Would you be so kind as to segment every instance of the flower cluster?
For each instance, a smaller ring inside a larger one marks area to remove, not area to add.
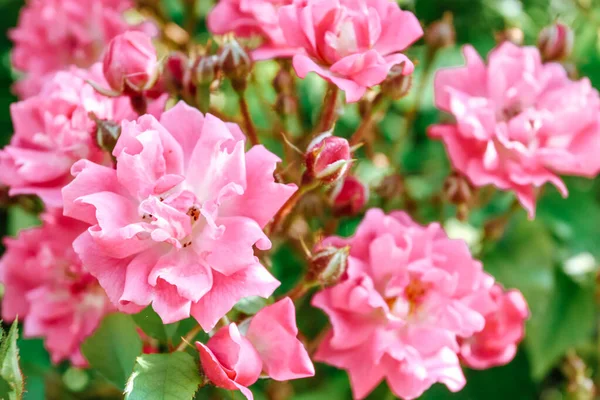
[[[333,237],[326,239],[322,244],[341,248],[349,245],[350,250],[346,275],[340,283],[317,294],[313,299],[313,305],[322,309],[329,315],[333,327],[315,355],[315,359],[348,370],[355,397],[363,398],[385,378],[396,396],[407,399],[417,398],[434,383],[442,382],[452,391],[459,391],[465,384],[459,361],[459,339],[469,338],[486,327],[485,316],[495,311],[491,290],[495,280],[483,271],[481,263],[473,260],[465,243],[448,239],[438,224],[421,227],[400,211],[386,215],[379,209],[368,210],[354,237],[348,239]],[[520,336],[512,339],[512,344],[520,340]],[[525,315],[518,322],[521,326]]]
[[[260,263],[254,254],[253,245],[264,251],[272,245],[262,229],[275,213],[296,190],[296,186],[274,183],[273,174],[278,158],[261,146],[256,146],[246,153],[244,136],[237,125],[226,123],[209,114],[205,115],[182,102],[163,114],[159,121],[149,115],[123,122],[121,135],[113,152],[117,161],[115,169],[85,160],[78,161],[71,169],[76,178],[63,189],[65,215],[90,223],[92,227],[75,241],[74,248],[92,274],[97,277],[114,304],[124,312],[138,312],[150,303],[165,323],[174,322],[193,315],[207,332],[242,298],[248,296],[270,296],[279,283]]]
[[[62,203],[61,190],[72,179],[70,171],[72,164],[81,159],[88,159],[99,163],[110,164],[110,158],[96,145],[96,120],[108,120],[118,123],[123,120],[136,117],[126,97],[109,98],[97,93],[88,81],[104,82],[100,64],[96,64],[88,70],[72,67],[68,70],[58,72],[48,79],[42,87],[40,93],[11,105],[11,114],[15,131],[10,144],[0,151],[0,182],[11,187],[10,195],[25,194],[37,194],[49,207],[60,207]],[[159,115],[164,105],[164,98],[153,105],[149,111]]]
[[[0,281],[5,285],[5,292],[2,303],[2,316],[4,320],[11,321],[18,317],[24,321],[24,336],[29,337],[42,337],[54,363],[69,359],[74,365],[82,367],[88,365],[80,351],[80,345],[96,328],[105,314],[115,310],[95,278],[89,274],[72,248],[72,241],[86,229],[87,225],[78,221],[62,216],[60,212],[50,212],[42,215],[42,226],[23,231],[17,238],[5,239],[6,252],[0,263]]]
[[[36,94],[48,78],[48,74],[73,66],[87,68],[99,60],[106,45],[114,37],[130,28],[122,16],[123,12],[132,6],[133,2],[126,0],[33,0],[28,2],[21,12],[18,26],[9,33],[15,44],[12,54],[12,63],[16,69],[26,74],[24,79],[18,83],[16,90],[23,99]]]
[[[568,195],[560,175],[596,176],[600,171],[600,97],[587,79],[572,81],[563,66],[550,60],[564,60],[573,48],[573,35],[564,24],[544,32],[538,49],[505,42],[491,52],[486,64],[472,47],[465,47],[466,66],[439,70],[435,78],[435,105],[450,118],[427,128],[430,137],[443,141],[454,170],[427,201],[410,194],[415,181],[407,182],[388,143],[376,143],[385,109],[411,91],[415,64],[404,52],[424,34],[415,14],[401,10],[395,0],[221,0],[207,15],[208,30],[225,38],[203,48],[194,42],[195,16],[191,14],[186,32],[170,23],[153,2],[136,4],[145,17],[154,13],[163,31],[155,38],[126,24],[123,12],[135,4],[116,0],[31,0],[24,9],[13,33],[13,66],[26,75],[17,87],[22,99],[11,106],[14,136],[0,152],[0,183],[9,191],[0,203],[11,206],[36,195],[43,203],[42,224],[4,241],[7,249],[0,262],[0,281],[5,285],[1,318],[23,321],[25,337],[42,337],[54,363],[69,360],[78,367],[89,366],[80,348],[108,313],[156,313],[164,325],[188,319],[194,327],[181,335],[141,333],[146,353],[196,352],[193,381],[239,392],[253,400],[252,386],[262,377],[284,382],[316,375],[311,359],[347,371],[354,399],[366,398],[382,381],[401,399],[416,399],[437,382],[456,393],[467,384],[462,368],[485,369],[510,363],[524,337],[530,307],[518,289],[507,290],[488,273],[463,241],[450,238],[438,222],[422,225],[433,204],[444,217],[443,201],[457,206],[457,219],[468,221],[468,209],[485,205],[477,188],[488,185],[513,193],[533,219],[540,188],[549,182]],[[278,72],[271,77],[277,96],[273,131],[252,121],[257,102],[246,101],[256,82],[250,78],[258,61],[270,59]],[[428,28],[423,45],[426,65],[418,88],[426,90],[427,72],[440,49],[449,47],[457,40],[449,13]],[[319,120],[313,121],[297,95],[296,78],[304,78],[312,71],[328,83]],[[275,292],[287,271],[269,250],[284,243],[306,257],[306,272],[286,294]],[[320,334],[299,333],[294,303],[309,296],[302,306],[321,309],[328,317]],[[352,117],[337,124],[339,89],[348,103],[359,102],[360,124],[355,131],[337,133]],[[233,108],[217,94],[225,80],[238,101],[240,117],[231,116]],[[410,137],[423,93],[416,94],[416,103],[403,117]],[[343,217],[356,222],[353,237],[339,237],[351,224],[338,224]],[[134,372],[125,391],[133,390],[145,364]],[[513,209],[493,222],[506,227]],[[485,241],[496,240],[485,224]],[[364,153],[370,164],[355,165]],[[273,151],[282,151],[284,163]]]
[[[568,189],[558,175],[594,177],[600,172],[600,158],[596,157],[600,149],[600,97],[587,79],[571,81],[563,67],[555,63],[543,64],[538,49],[531,47],[519,47],[507,42],[491,52],[487,66],[472,47],[465,47],[466,66],[438,71],[435,81],[435,98],[437,107],[453,115],[457,123],[432,126],[429,131],[430,136],[441,139],[444,143],[454,168],[465,176],[476,186],[493,185],[500,189],[513,191],[530,216],[534,216],[537,189],[550,182],[566,197]]]

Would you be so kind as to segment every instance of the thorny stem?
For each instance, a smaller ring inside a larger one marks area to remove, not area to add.
[[[324,100],[324,106],[321,115],[320,120],[316,128],[315,135],[325,132],[331,129],[335,123],[336,115],[337,101],[339,89],[336,85],[329,83],[327,90]]]
[[[183,337],[181,342],[174,351],[184,351],[187,345],[192,343],[191,342],[193,341],[194,337],[198,335],[202,330],[202,326],[198,325],[193,328]]]
[[[304,195],[312,190],[318,186],[318,183],[314,182],[310,182],[302,185],[298,189],[287,201],[281,208],[275,216],[271,224],[267,229],[267,234],[275,233],[279,230],[281,225],[285,219],[292,211],[295,206],[298,202]]]
[[[360,143],[371,128],[373,122],[380,108],[384,102],[385,96],[380,92],[375,98],[371,104],[369,109],[363,119],[360,125],[350,139],[350,146],[356,145]]]
[[[253,123],[247,102],[245,98],[245,91],[239,91],[238,93],[239,103],[240,109],[243,117],[247,135],[249,139],[252,146],[260,144],[255,127]]]

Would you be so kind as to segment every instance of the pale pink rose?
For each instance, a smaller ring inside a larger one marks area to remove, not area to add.
[[[119,122],[124,119],[134,119],[136,115],[126,97],[111,98],[100,95],[85,80],[104,82],[100,64],[96,64],[89,70],[84,70],[73,67],[68,70],[57,72],[43,87],[40,93],[27,99],[11,105],[11,114],[15,132],[9,145],[0,150],[0,181],[4,184],[10,186],[10,195],[27,194],[36,194],[50,207],[62,207],[61,188],[73,179],[70,173],[71,166],[80,159],[87,159],[100,163],[110,163],[110,157],[96,145],[96,123],[88,116],[91,111],[99,118]],[[166,98],[162,98],[151,105],[151,110],[155,113],[161,113]]]
[[[96,329],[104,315],[114,309],[96,279],[86,272],[72,246],[73,240],[84,231],[88,225],[61,215],[61,210],[54,210],[42,216],[42,226],[21,231],[17,238],[8,238],[4,240],[6,251],[0,261],[0,281],[4,284],[5,292],[2,303],[2,320],[11,321],[18,317],[24,324],[24,337],[42,337],[54,363],[69,360],[76,366],[86,366],[86,362],[80,351],[80,345]]]
[[[431,126],[429,136],[442,139],[454,168],[464,175],[476,186],[493,185],[502,190],[513,190],[532,219],[535,213],[536,190],[548,182],[556,186],[563,195],[567,196],[567,189],[558,174],[592,177],[600,173],[600,98],[587,79],[571,81],[563,67],[555,63],[542,64],[539,52],[535,47],[519,47],[507,41],[489,54],[487,67],[472,47],[465,47],[466,66],[438,71],[435,81],[435,98],[437,107],[453,116],[457,123]]]
[[[110,42],[103,59],[103,70],[104,76],[111,89],[119,93],[139,93],[149,89],[156,83],[159,73],[157,55],[150,36],[142,32],[130,31],[117,36]]]
[[[287,43],[291,46],[302,48],[306,53],[294,55],[293,64],[296,72],[302,79],[310,72],[314,72],[346,92],[346,101],[355,103],[362,97],[367,88],[380,84],[394,65],[404,63],[404,74],[411,74],[414,68],[411,61],[401,52],[422,36],[423,31],[415,15],[410,12],[401,10],[394,0],[296,0],[292,5],[281,7],[279,14],[279,22]]]
[[[221,0],[209,13],[207,19],[208,28],[214,34],[221,35],[233,32],[237,37],[248,38],[259,37],[261,41],[259,47],[251,53],[254,60],[262,60],[280,57],[290,57],[302,50],[291,47],[287,42],[279,25],[278,11],[281,6],[293,4],[293,0]]]
[[[122,16],[123,11],[131,7],[134,2],[127,0],[30,0],[21,11],[17,27],[9,32],[9,36],[15,44],[12,53],[12,63],[16,69],[26,74],[25,78],[15,88],[22,99],[36,94],[48,78],[47,74],[63,69],[71,65],[86,68],[99,61],[105,47],[112,38],[130,28]]]
[[[315,372],[314,367],[303,345],[297,338],[298,330],[296,325],[294,305],[290,298],[284,298],[278,302],[264,308],[248,321],[244,321],[240,326],[233,323],[220,329],[206,344],[196,342],[203,371],[211,382],[216,386],[230,390],[240,390],[250,400],[254,398],[248,387],[257,381],[262,372],[274,380],[285,381],[313,376]]]
[[[465,242],[449,239],[438,224],[423,226],[415,224],[406,213],[396,212],[386,215],[380,209],[370,209],[360,224],[354,237],[348,238],[331,237],[324,240],[324,245],[340,247],[350,246],[347,271],[339,284],[317,293],[313,299],[313,305],[324,310],[330,318],[332,329],[320,346],[314,359],[347,370],[355,398],[364,398],[385,378],[394,394],[403,399],[416,399],[435,382],[442,382],[453,392],[463,389],[465,382],[457,354],[459,350],[458,338],[469,337],[484,328],[484,314],[494,306],[489,291],[493,284],[493,278],[483,272],[481,263],[473,259]]]
[[[504,291],[502,287],[496,284],[490,291],[496,306],[485,315],[486,322],[484,329],[471,337],[462,340],[460,354],[462,360],[468,367],[476,369],[484,369],[507,364],[515,357],[519,342],[523,339],[525,332],[525,321],[529,316],[529,310],[523,295],[517,290]]]
[[[75,241],[74,247],[92,274],[97,277],[114,304],[124,312],[137,312],[151,303],[164,322],[168,323],[194,316],[207,332],[243,297],[255,295],[269,297],[279,283],[260,263],[254,252],[253,245],[262,250],[269,249],[271,244],[262,229],[295,191],[295,185],[275,184],[273,174],[279,159],[262,146],[255,146],[246,153],[244,135],[237,125],[224,122],[209,114],[205,115],[181,102],[161,116],[160,122],[150,115],[146,115],[133,122],[122,122],[122,132],[113,153],[117,161],[116,170],[85,160],[80,161],[73,166],[74,181],[63,189],[66,215],[88,222],[93,226]]]

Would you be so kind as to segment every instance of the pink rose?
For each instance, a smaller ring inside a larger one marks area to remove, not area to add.
[[[110,299],[122,312],[135,313],[151,303],[164,322],[168,323],[194,316],[207,332],[243,297],[255,295],[269,297],[279,284],[255,257],[253,245],[262,250],[270,248],[271,243],[262,230],[278,210],[296,190],[295,185],[275,184],[273,174],[279,159],[262,146],[256,146],[245,153],[245,137],[237,125],[224,122],[209,114],[205,115],[181,102],[161,116],[160,122],[150,115],[141,116],[137,121],[122,123],[122,132],[113,153],[117,160],[116,170],[85,160],[80,161],[73,166],[74,181],[63,189],[66,215],[88,222],[93,226],[75,241],[74,248],[91,272],[105,289]]]
[[[324,310],[330,318],[332,329],[317,351],[315,359],[348,371],[355,398],[364,398],[385,378],[395,395],[404,399],[416,399],[435,382],[442,382],[453,392],[461,390],[465,383],[457,354],[459,350],[458,339],[469,337],[484,328],[485,320],[484,316],[494,305],[489,293],[494,278],[483,272],[481,263],[472,259],[465,242],[449,239],[437,223],[421,227],[400,211],[385,215],[380,209],[370,209],[360,224],[354,237],[348,238],[329,237],[323,244],[340,247],[351,246],[346,275],[337,285],[317,293],[313,299],[313,305]]]
[[[132,6],[132,2],[127,0],[32,0],[27,2],[20,15],[17,27],[8,33],[14,44],[11,61],[16,69],[27,74],[25,79],[16,86],[17,93],[23,98],[35,95],[48,78],[47,74],[63,69],[71,65],[86,68],[98,61],[106,45],[111,39],[129,28],[122,15],[123,11]]]
[[[289,57],[301,50],[289,46],[279,25],[278,11],[282,6],[292,4],[294,0],[221,0],[208,15],[207,22],[209,30],[214,34],[221,35],[232,32],[239,37],[247,38],[258,37],[262,40],[257,50],[252,52],[252,58],[256,60],[262,60],[280,57]]]
[[[476,186],[493,185],[502,190],[513,190],[532,218],[535,213],[536,189],[550,181],[566,197],[567,189],[558,174],[594,177],[600,170],[600,122],[599,118],[600,98],[586,78],[576,82],[570,80],[562,66],[555,63],[542,64],[538,49],[531,47],[519,47],[507,42],[490,52],[487,67],[472,47],[465,47],[466,66],[438,71],[435,81],[435,98],[437,107],[453,115],[457,123],[431,126],[429,135],[443,140],[454,168],[464,175]]]
[[[230,390],[240,390],[250,400],[254,398],[248,387],[257,381],[262,372],[274,380],[285,381],[313,376],[315,372],[312,362],[302,344],[297,338],[298,331],[296,326],[294,305],[290,298],[286,298],[274,304],[262,309],[248,322],[244,321],[240,327],[233,323],[220,329],[206,344],[195,342],[199,352],[202,368],[208,379],[216,386]]]
[[[314,72],[346,92],[346,101],[355,103],[362,97],[367,88],[377,85],[385,79],[393,66],[405,62],[404,74],[411,74],[414,68],[411,61],[401,52],[422,36],[423,30],[414,14],[401,10],[395,1],[389,0],[297,0],[291,5],[281,7],[279,15],[280,25],[287,42],[291,46],[302,48],[307,53],[294,55],[293,64],[296,72],[302,79],[310,72]]]
[[[96,144],[96,123],[88,116],[91,111],[100,119],[105,119],[117,122],[127,118],[135,118],[127,97],[110,98],[100,95],[85,80],[103,81],[100,64],[96,64],[88,71],[73,67],[67,71],[58,72],[44,84],[39,94],[11,105],[11,114],[15,132],[9,145],[0,151],[0,181],[4,184],[10,186],[10,195],[27,194],[36,194],[50,207],[62,207],[61,188],[73,179],[70,173],[71,166],[80,159],[88,159],[98,163],[111,163],[108,154],[103,153]],[[152,104],[151,109],[158,113],[163,109],[166,98]]]
[[[521,293],[517,290],[504,291],[502,287],[496,284],[491,291],[492,298],[496,306],[485,315],[486,321],[484,329],[473,336],[462,340],[460,354],[461,358],[468,367],[476,369],[484,369],[507,364],[516,356],[518,343],[523,339],[525,332],[524,324],[529,315],[527,303]]]
[[[109,44],[103,60],[103,70],[104,76],[111,89],[119,93],[128,92],[139,93],[149,89],[153,86],[157,79],[159,74],[157,57],[156,51],[149,36],[143,32],[129,31],[115,37]]]
[[[86,229],[87,225],[78,221],[62,216],[60,210],[55,210],[42,215],[43,226],[21,231],[17,238],[8,238],[4,240],[6,251],[0,261],[0,281],[4,284],[5,292],[2,303],[2,318],[7,321],[12,321],[18,316],[24,323],[24,337],[43,337],[54,364],[68,359],[76,366],[83,367],[87,364],[80,351],[80,345],[96,329],[104,315],[113,310],[112,306],[96,279],[86,272],[72,247],[73,240]]]

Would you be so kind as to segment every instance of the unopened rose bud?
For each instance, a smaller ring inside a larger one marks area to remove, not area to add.
[[[251,71],[253,63],[246,50],[233,38],[229,38],[223,45],[218,56],[218,63],[219,67],[225,76],[231,80],[232,84],[236,90],[244,90],[248,76]]]
[[[409,92],[412,85],[412,75],[404,73],[405,63],[403,62],[393,66],[388,74],[388,77],[381,84],[381,90],[385,95],[394,100],[398,100],[406,96]]]
[[[361,211],[368,201],[369,195],[369,188],[354,176],[348,176],[336,186],[331,195],[332,208],[335,216],[352,216],[357,214]]]
[[[446,12],[440,20],[434,22],[426,28],[424,35],[424,40],[428,47],[436,50],[454,45],[456,40],[456,35],[453,23],[453,16],[450,12]]]
[[[334,136],[330,132],[326,132],[317,137],[309,145],[305,157],[306,166],[307,170],[305,175],[308,180],[316,180],[325,184],[330,184],[344,177],[349,169],[350,164],[352,163],[350,145],[346,139]]]
[[[341,248],[332,246],[322,247],[318,244],[317,249],[309,261],[309,269],[307,278],[308,280],[318,282],[324,285],[330,285],[334,284],[339,280],[346,270],[347,266],[350,247],[348,246]]]
[[[156,51],[149,36],[142,32],[134,31],[129,31],[115,37],[109,44],[108,48],[103,60],[103,71],[105,78],[111,89],[119,93],[130,92],[135,94],[140,93],[151,88],[158,78],[159,72]]]
[[[172,92],[179,92],[186,89],[190,90],[191,80],[191,75],[190,60],[184,53],[178,52],[173,52],[168,57],[165,63],[163,73],[163,79],[167,88]]]
[[[288,70],[281,68],[273,80],[273,86],[275,90],[279,93],[284,92],[288,92],[293,82],[293,78],[291,74]]]
[[[560,61],[569,57],[572,52],[574,44],[574,33],[568,26],[560,23],[556,23],[545,28],[540,33],[537,45],[544,61]]]
[[[207,55],[201,56],[196,60],[192,69],[192,74],[196,84],[201,85],[209,85],[213,83],[216,79],[218,74],[219,68],[219,58],[215,55]]]
[[[475,189],[465,177],[456,173],[454,173],[447,177],[444,183],[443,192],[445,198],[452,204],[457,205],[457,219],[460,221],[465,221],[468,217],[469,209],[475,195]]]

